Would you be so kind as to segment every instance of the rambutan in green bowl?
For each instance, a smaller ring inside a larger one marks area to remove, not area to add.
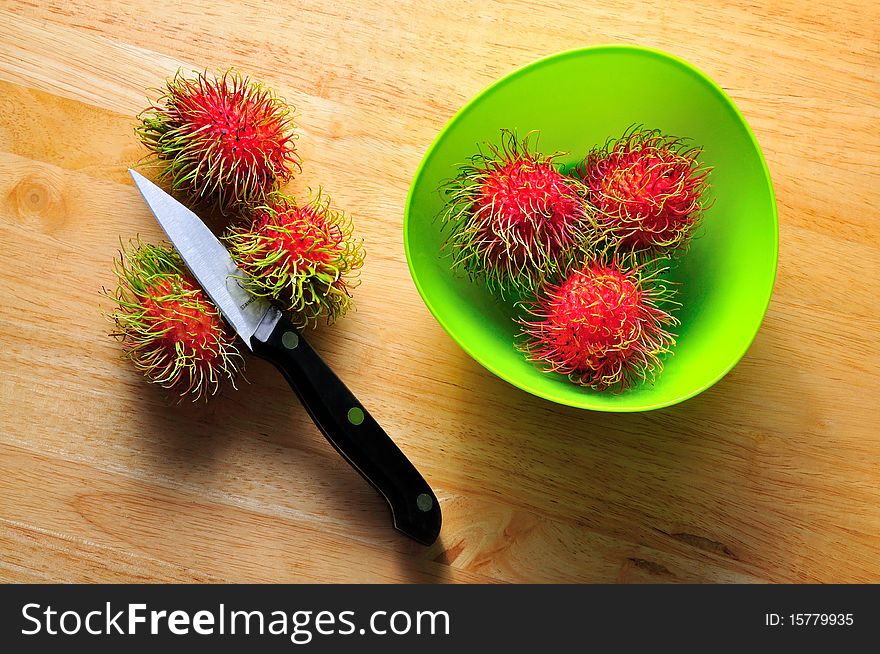
[[[628,45],[604,45],[563,52],[528,64],[490,85],[459,110],[430,145],[413,179],[405,208],[404,241],[410,272],[422,298],[438,322],[467,353],[487,369],[521,389],[554,402],[600,411],[644,411],[677,404],[707,389],[729,372],[746,352],[757,333],[770,300],[776,272],[778,249],[778,217],[770,176],[757,141],[736,105],[707,75],[681,59],[656,50]],[[514,347],[519,328],[513,320],[514,306],[493,296],[484,286],[451,269],[451,258],[440,249],[445,238],[438,215],[444,206],[438,188],[486,141],[498,143],[502,127],[522,135],[539,130],[538,150],[567,152],[559,161],[574,165],[594,146],[621,135],[633,124],[688,138],[704,149],[700,159],[711,167],[709,199],[713,202],[688,250],[665,276],[678,285],[677,342],[656,379],[620,393],[602,392],[576,385],[563,376],[541,371]]]

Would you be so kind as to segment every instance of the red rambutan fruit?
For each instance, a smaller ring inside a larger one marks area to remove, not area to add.
[[[322,315],[331,323],[346,313],[352,304],[350,290],[357,285],[357,272],[364,263],[363,240],[353,238],[353,222],[343,212],[330,208],[330,199],[320,192],[307,204],[298,204],[294,198],[278,193],[271,195],[266,204],[255,208],[251,225],[234,227],[225,238],[234,261],[250,278],[248,289],[253,294],[277,300],[293,314],[292,318],[299,327],[314,325]]]
[[[243,364],[243,359],[236,345],[235,336],[223,320],[218,311],[191,276],[177,253],[169,247],[142,243],[138,241],[122,247],[119,257],[114,263],[118,283],[114,298],[118,307],[109,316],[115,321],[117,330],[113,335],[120,338],[126,356],[150,381],[178,392],[181,397],[189,395],[195,400],[216,393],[224,378],[232,383]]]
[[[662,368],[662,357],[674,344],[674,336],[667,330],[679,323],[668,311],[676,304],[671,299],[672,289],[657,277],[666,269],[654,262],[632,266],[625,256],[591,258],[586,264],[572,269],[560,283],[547,285],[532,303],[525,305],[532,319],[521,320],[523,340],[517,344],[530,360],[548,371],[567,375],[573,382],[599,390],[622,391],[644,381],[652,381]]]
[[[520,141],[512,131],[502,130],[502,146],[498,147],[490,144],[459,169],[458,175],[442,186],[447,203],[441,218],[452,229],[445,245],[450,249],[454,268],[463,269],[472,280],[483,279],[493,292],[529,292],[554,275],[570,258],[587,251],[594,229],[591,213],[584,200],[586,190],[580,182],[563,174],[555,160],[559,155],[544,156],[529,147],[528,136]]]
[[[223,212],[262,201],[263,197],[289,179],[294,168],[302,169],[295,147],[294,125],[289,106],[269,89],[230,69],[219,77],[197,72],[193,78],[183,76],[181,71],[168,81],[157,102],[140,114],[136,133],[160,166],[160,178],[169,180],[173,191],[180,191],[193,200],[215,205]]]
[[[619,139],[611,139],[602,146],[593,149],[574,173],[587,186],[589,203],[596,209],[599,227],[610,246],[625,250],[644,253],[648,257],[668,255],[685,247],[689,238],[700,221],[707,206],[704,198],[710,170],[699,162],[700,148],[688,146],[685,140],[661,134],[659,130],[631,128]]]

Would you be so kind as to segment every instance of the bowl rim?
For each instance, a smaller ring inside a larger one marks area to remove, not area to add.
[[[684,59],[659,49],[632,44],[604,43],[564,50],[529,62],[507,73],[480,90],[455,112],[440,130],[426,150],[411,180],[405,203],[403,226],[404,251],[410,275],[423,301],[434,318],[458,346],[483,367],[508,383],[533,395],[558,404],[595,411],[617,413],[630,413],[648,411],[676,405],[701,393],[714,385],[724,377],[742,360],[757,336],[765,318],[775,285],[778,268],[779,234],[778,209],[770,172],[759,144],[748,122],[736,104],[718,84],[704,72]],[[627,50],[649,54],[665,59],[688,70],[700,78],[731,108],[742,124],[757,154],[770,196],[771,212],[773,227],[773,268],[758,322],[752,334],[727,366],[715,377],[690,391],[664,401],[639,405],[597,406],[538,390],[497,369],[475,349],[468,346],[445,322],[423,288],[413,263],[410,241],[410,217],[415,188],[431,155],[450,130],[471,107],[496,88],[534,68],[547,64],[554,60],[602,50]]]

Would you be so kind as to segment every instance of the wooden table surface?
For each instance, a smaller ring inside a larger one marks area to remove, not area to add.
[[[0,4],[0,578],[7,581],[570,582],[880,582],[880,319],[878,4],[800,1],[726,3],[530,2],[454,2],[396,1],[281,3],[207,1],[189,9],[169,0],[103,3],[82,0],[10,2]],[[497,379],[465,355],[429,315],[409,278],[402,245],[402,212],[408,184],[429,142],[461,104],[501,74],[554,51],[603,42],[639,43],[673,52],[704,70],[730,94],[750,122],[768,161],[778,199],[781,243],[777,286],[762,329],[742,362],[718,385],[680,406],[642,414],[614,415],[564,408],[530,396]],[[445,516],[441,539],[425,549],[392,530],[385,503],[325,442],[274,368],[258,360],[248,360],[249,384],[203,405],[175,404],[120,359],[99,291],[113,282],[111,265],[120,237],[159,240],[160,232],[125,172],[143,153],[131,130],[147,92],[179,68],[221,69],[232,65],[268,83],[299,108],[305,171],[290,187],[295,193],[320,184],[354,217],[369,250],[354,314],[314,335],[313,342],[436,489]]]

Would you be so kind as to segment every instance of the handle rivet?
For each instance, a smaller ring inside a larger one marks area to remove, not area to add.
[[[364,419],[364,414],[363,410],[358,407],[352,407],[347,414],[348,421],[353,425],[359,425],[363,423]]]
[[[292,350],[296,348],[299,343],[299,339],[298,335],[294,332],[290,331],[285,331],[282,336],[282,343],[285,348]]]
[[[433,505],[433,501],[430,495],[426,493],[422,493],[416,497],[416,504],[419,510],[426,512],[430,510]]]

